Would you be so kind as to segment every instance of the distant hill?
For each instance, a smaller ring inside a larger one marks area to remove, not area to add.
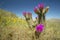
[[[54,18],[52,18],[46,21],[53,22],[60,22],[60,19]]]
[[[4,16],[5,17],[16,17],[17,19],[17,17],[14,13],[6,11],[7,10],[0,9],[0,17]]]
[[[0,25],[6,26],[9,25],[15,25],[20,24],[18,25],[23,24],[25,25],[26,24],[26,20],[25,22],[22,18],[20,18],[15,14],[11,12],[1,9],[0,10]]]

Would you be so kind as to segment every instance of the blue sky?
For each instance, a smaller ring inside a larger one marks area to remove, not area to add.
[[[47,11],[46,17],[47,19],[54,18],[60,18],[60,0],[0,0],[0,8],[14,13],[20,17],[24,16],[22,14],[23,11],[31,12],[33,14],[33,18],[34,17],[38,16],[34,13],[34,7],[38,5],[40,3],[44,3],[45,8],[47,6],[49,6],[50,7],[48,13]]]

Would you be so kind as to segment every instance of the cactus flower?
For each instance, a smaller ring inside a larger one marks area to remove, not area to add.
[[[38,4],[38,8],[41,9],[45,8],[44,7],[44,4]]]
[[[23,16],[26,16],[26,13],[28,12],[23,12]]]
[[[39,9],[36,7],[35,6],[34,11],[35,13],[39,13]]]
[[[36,31],[38,32],[42,32],[44,28],[44,25],[42,24],[40,24],[36,26]]]
[[[23,16],[26,18],[32,18],[32,14],[29,12],[23,12]]]

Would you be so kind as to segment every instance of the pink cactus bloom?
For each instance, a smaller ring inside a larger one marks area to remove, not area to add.
[[[34,10],[35,13],[38,13],[39,12],[37,7],[35,7]]]
[[[26,14],[29,16],[33,15],[29,12],[23,12],[23,15],[26,16]]]
[[[38,32],[42,32],[44,28],[44,25],[42,24],[40,24],[36,26],[36,31]]]
[[[38,8],[41,9],[45,8],[44,7],[44,4],[38,4]]]
[[[23,12],[23,15],[26,16],[26,13],[28,12]]]

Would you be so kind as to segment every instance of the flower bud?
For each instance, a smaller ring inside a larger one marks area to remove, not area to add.
[[[48,5],[46,8],[46,13],[48,11],[49,7]]]
[[[28,12],[23,12],[23,16],[26,16],[26,13]]]
[[[38,4],[38,8],[41,10],[44,8],[44,4]]]
[[[38,14],[39,12],[39,10],[36,6],[34,9],[34,12]]]

